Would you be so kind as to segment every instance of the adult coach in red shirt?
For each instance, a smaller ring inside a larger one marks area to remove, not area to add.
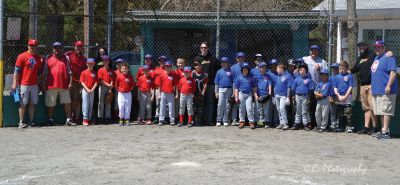
[[[17,86],[20,86],[20,95],[19,120],[19,128],[24,128],[28,127],[28,124],[32,127],[35,126],[34,116],[35,106],[38,101],[38,92],[39,94],[38,86],[39,76],[42,64],[42,58],[36,53],[38,41],[31,38],[28,42],[28,50],[18,55],[15,65],[14,75],[13,78],[12,91],[16,90]],[[24,120],[25,111],[27,103],[29,106],[29,124],[24,123],[23,118]]]
[[[72,106],[72,117],[74,122],[78,121],[80,115],[81,101],[82,95],[81,97],[82,87],[79,82],[80,76],[82,72],[82,71],[86,70],[86,59],[84,55],[83,54],[83,49],[84,43],[81,41],[76,41],[74,45],[74,51],[70,51],[65,54],[70,63],[71,70],[72,74],[72,85],[70,89],[71,100]]]
[[[53,45],[53,53],[45,60],[43,76],[44,80],[43,79],[45,90],[46,90],[45,103],[48,108],[48,125],[50,126],[54,124],[53,116],[54,112],[54,108],[56,105],[58,95],[60,98],[60,103],[64,105],[65,114],[67,118],[66,123],[67,126],[76,126],[76,123],[73,122],[71,118],[71,104],[70,89],[72,85],[72,75],[70,65],[68,60],[66,56],[62,52],[62,44],[59,42],[55,42]]]

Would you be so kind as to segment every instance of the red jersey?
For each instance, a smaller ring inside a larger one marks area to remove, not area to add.
[[[92,89],[94,86],[98,81],[98,76],[95,70],[91,71],[88,69],[87,69],[85,70],[81,73],[80,80],[80,82],[85,84],[87,88]]]
[[[154,71],[152,76],[153,76],[156,81],[156,87],[159,87],[160,84],[157,83],[158,80],[157,80],[162,74],[166,73],[164,67],[157,67]]]
[[[132,75],[129,74],[125,75],[121,73],[121,74],[117,76],[115,84],[118,91],[118,92],[122,92],[124,93],[132,91],[135,85],[134,79],[133,79]]]
[[[136,74],[136,79],[139,79],[140,76],[144,75],[144,73],[142,68],[141,66],[138,70],[138,72]],[[154,72],[154,67],[150,66],[149,69],[149,73],[152,77]]]
[[[150,92],[152,88],[156,87],[155,86],[155,82],[153,77],[149,75],[150,76],[143,75],[141,76],[140,76],[137,82],[138,89],[142,92]]]
[[[67,59],[63,54],[61,58],[58,58],[54,55],[50,55],[47,61],[44,65],[47,70],[45,70],[47,73],[47,88],[50,89],[59,88],[64,89],[68,89],[69,82],[70,70],[69,66]]]
[[[188,78],[184,77],[179,80],[179,84],[178,87],[180,91],[180,93],[185,94],[194,94],[196,90],[196,84],[193,78],[191,77]]]
[[[71,68],[73,81],[74,81],[78,82],[80,78],[81,72],[87,69],[86,63],[86,59],[84,55],[76,55],[76,53],[72,51],[70,51],[66,53],[66,55],[68,58],[69,59]]]
[[[183,69],[179,69],[179,68],[174,71],[175,74],[179,79],[184,78],[184,74]]]
[[[37,85],[38,83],[38,74],[40,74],[40,70],[42,69],[42,59],[39,55],[35,54],[31,54],[27,51],[18,55],[15,65],[16,67],[20,68],[19,78],[19,82],[18,83],[22,85]]]
[[[178,79],[174,73],[172,72],[169,74],[167,74],[166,72],[164,73],[156,79],[156,84],[159,84],[160,89],[161,87],[161,92],[168,93],[174,93],[174,88],[177,84],[178,85],[179,80]]]
[[[116,75],[112,69],[111,68],[105,69],[107,68],[103,67],[98,70],[98,77],[99,81],[102,80],[107,83],[110,84],[110,83],[115,81],[115,77]]]

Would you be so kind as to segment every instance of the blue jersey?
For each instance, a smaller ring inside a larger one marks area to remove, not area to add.
[[[352,74],[348,73],[344,74],[339,74],[335,76],[334,88],[337,88],[339,95],[345,95],[350,87],[354,87],[354,79]]]
[[[332,87],[331,83],[329,81],[327,82],[320,82],[318,83],[316,88],[315,91],[316,92],[322,93],[325,98],[331,95],[331,91]]]
[[[294,94],[308,94],[309,92],[310,91],[314,89],[314,84],[311,78],[306,76],[304,77],[297,77],[293,82],[291,88],[292,86],[292,90],[296,93]]]
[[[239,63],[235,63],[237,64],[232,65],[231,70],[233,75],[233,79],[235,82],[236,78],[237,78],[242,75],[241,71],[241,67]]]
[[[261,75],[260,73],[260,69],[258,68],[254,68],[252,69],[251,69],[250,73],[253,78],[256,78]]]
[[[287,90],[290,89],[291,85],[293,81],[293,79],[291,75],[287,73],[283,73],[285,74],[281,74],[273,75],[271,76],[273,80],[274,87],[274,91],[275,95],[283,96],[287,96]],[[271,74],[273,74],[272,72]]]
[[[218,88],[232,88],[233,82],[233,75],[231,69],[231,68],[224,69],[222,68],[218,70],[215,77],[214,83],[220,87]]]
[[[255,83],[257,87],[257,93],[259,96],[268,95],[269,93],[269,86],[273,86],[271,85],[273,84],[271,76],[268,74],[261,75],[261,73],[259,76],[253,77],[255,79]]]
[[[249,94],[252,93],[253,88],[255,87],[253,78],[249,75],[245,76],[242,75],[238,77],[234,83],[235,89],[238,89],[240,93],[241,92],[245,94]]]
[[[332,75],[334,76],[330,76],[328,81],[329,81],[331,87],[330,90],[330,96],[332,97],[336,97],[335,93],[334,92],[334,87],[335,79],[336,75]]]
[[[375,59],[371,67],[371,84],[372,94],[375,95],[381,95],[385,94],[385,89],[389,81],[390,73],[392,71],[397,71],[397,66],[396,59],[393,57],[386,57],[384,53],[383,55],[375,57]],[[390,95],[391,94],[397,94],[398,92],[398,82],[397,75],[391,87]]]

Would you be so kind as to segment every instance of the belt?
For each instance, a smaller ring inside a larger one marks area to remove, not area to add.
[[[232,88],[232,86],[226,86],[224,87],[218,87],[221,88]]]
[[[297,94],[295,95],[302,96],[308,96],[308,93],[304,93],[306,94]]]

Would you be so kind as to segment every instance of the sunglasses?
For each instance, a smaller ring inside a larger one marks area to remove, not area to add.
[[[200,49],[206,49],[208,47],[200,47]]]

